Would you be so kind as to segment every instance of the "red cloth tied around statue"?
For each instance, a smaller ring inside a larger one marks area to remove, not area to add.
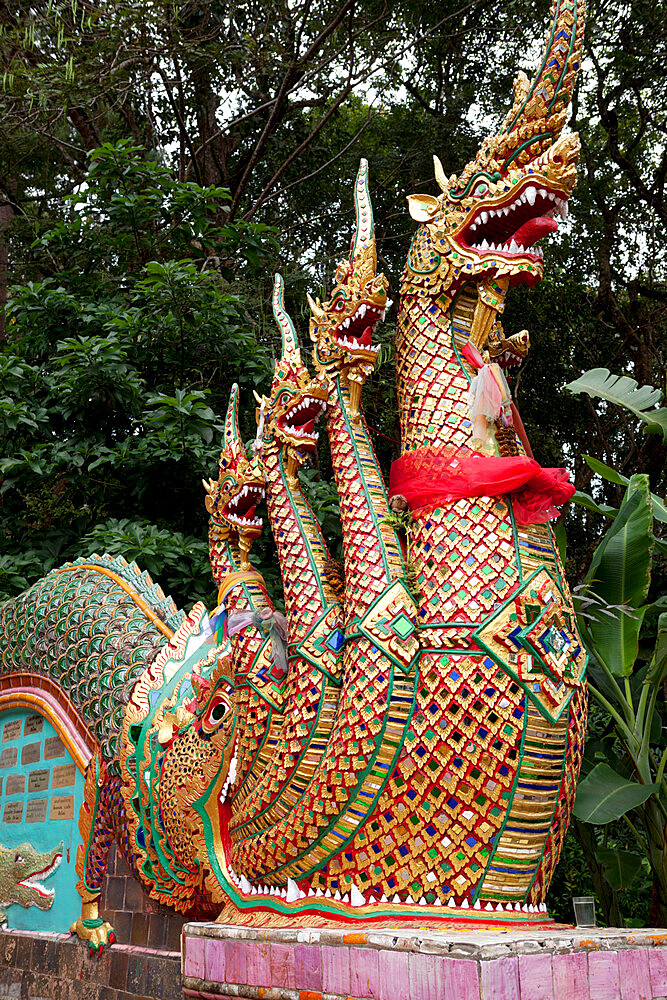
[[[445,446],[438,448],[420,448],[406,453],[391,465],[389,496],[403,495],[413,513],[422,513],[449,502],[465,498],[490,497],[511,494],[516,522],[522,525],[541,523],[557,518],[561,512],[556,508],[568,501],[575,492],[574,486],[568,482],[568,470],[542,468],[537,461],[526,456],[510,457],[486,456],[464,447]]]

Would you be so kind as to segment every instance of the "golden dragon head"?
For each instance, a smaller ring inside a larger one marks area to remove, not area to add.
[[[324,376],[312,377],[302,362],[294,325],[284,307],[284,283],[281,275],[276,273],[273,292],[273,313],[282,335],[282,355],[275,365],[274,376],[269,396],[256,396],[259,406],[257,414],[258,424],[257,445],[263,449],[277,446],[285,449],[288,457],[288,479],[292,484],[296,482],[296,472],[307,456],[316,449],[319,434],[314,429],[315,422],[326,408],[327,388]]]
[[[372,343],[373,333],[378,323],[384,320],[385,312],[392,302],[387,298],[388,282],[384,274],[377,274],[377,260],[372,207],[369,194],[367,161],[362,159],[355,185],[356,226],[349,259],[338,264],[335,275],[336,283],[328,300],[323,303],[307,295],[311,312],[310,335],[314,344],[313,360],[318,370],[332,374],[343,372],[353,385],[357,383],[360,390],[375,364],[380,347]]]
[[[514,104],[496,134],[486,138],[475,159],[457,176],[446,177],[440,160],[435,156],[435,177],[441,192],[437,197],[429,194],[409,196],[410,215],[422,224],[413,239],[402,280],[402,294],[453,298],[461,287],[472,280],[489,289],[489,295],[503,298],[508,286],[522,282],[534,285],[543,276],[543,253],[537,241],[558,229],[558,220],[567,218],[567,203],[576,181],[576,164],[580,147],[577,134],[562,135],[580,63],[583,28],[583,6],[575,0],[554,0],[551,26],[537,71],[531,83],[521,71],[514,82]],[[494,337],[489,328],[485,346],[493,347],[492,355],[525,354],[525,343],[506,341],[498,329]]]
[[[238,384],[233,384],[224,425],[224,446],[220,454],[218,480],[202,480],[206,492],[205,505],[219,538],[226,538],[230,535],[237,536],[244,559],[243,568],[248,570],[247,555],[253,540],[262,532],[262,519],[255,514],[256,508],[265,495],[263,470],[257,458],[248,460],[240,434],[238,422]]]

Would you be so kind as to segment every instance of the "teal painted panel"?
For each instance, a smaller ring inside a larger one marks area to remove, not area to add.
[[[36,930],[66,931],[80,913],[80,898],[75,889],[77,878],[75,871],[76,848],[79,842],[78,815],[84,792],[84,779],[56,730],[46,718],[27,709],[17,709],[0,713],[0,906],[6,914],[9,928]],[[61,843],[62,860],[53,871],[54,853]]]

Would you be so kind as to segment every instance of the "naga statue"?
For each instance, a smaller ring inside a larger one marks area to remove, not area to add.
[[[401,281],[395,352],[402,447],[386,489],[363,414],[362,390],[380,351],[372,336],[391,305],[386,278],[378,271],[367,167],[363,160],[355,186],[356,226],[349,259],[340,264],[327,301],[309,299],[313,372],[307,370],[277,275],[272,305],[283,343],[268,395],[257,396],[257,435],[249,457],[239,434],[237,388],[230,397],[217,479],[205,482],[211,563],[219,604],[209,615],[201,603],[185,616],[137,566],[106,556],[91,556],[60,568],[0,609],[1,671],[33,682],[66,707],[70,724],[93,745],[80,821],[83,844],[76,859],[83,913],[71,929],[98,951],[115,938],[97,908],[113,839],[150,896],[191,917],[256,926],[320,926],[335,921],[376,924],[547,924],[545,897],[565,837],[580,767],[586,722],[585,653],[577,632],[571,599],[549,522],[573,492],[563,470],[542,469],[533,456],[503,372],[529,350],[527,333],[505,336],[501,319],[509,287],[542,278],[544,257],[536,241],[557,229],[576,181],[577,136],[562,134],[580,61],[583,15],[581,0],[555,0],[545,49],[532,82],[518,74],[511,111],[459,176],[448,176],[434,157],[439,195],[410,195],[409,212],[418,223]],[[299,479],[299,469],[317,447],[319,418],[328,440],[340,507],[344,565],[333,558]],[[252,543],[264,528],[255,508],[265,500],[282,575],[286,613],[276,610],[263,579],[250,560]]]

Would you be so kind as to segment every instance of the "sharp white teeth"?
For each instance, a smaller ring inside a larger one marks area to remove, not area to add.
[[[455,902],[453,897],[450,896],[448,900],[447,906],[450,908],[455,908],[456,906]]]
[[[385,903],[389,902],[385,894],[382,894],[380,901],[380,902]]]
[[[479,246],[480,251],[488,251],[488,244],[486,240],[485,238]]]
[[[246,877],[242,875],[239,881],[239,886],[244,894],[252,894],[252,886]]]
[[[473,232],[475,231],[477,227],[477,223],[472,223],[470,228],[472,233]]]
[[[464,898],[461,904],[460,905],[462,909],[468,909],[470,908],[469,903],[467,898]]]
[[[481,908],[481,903],[479,899],[478,898],[473,905],[473,909],[480,910]]]
[[[442,902],[440,898],[436,896],[436,898],[433,905],[441,907],[442,906]]]
[[[496,246],[494,243],[490,243],[489,246],[489,251],[496,251]]]
[[[527,200],[531,207],[535,205],[537,191],[535,187],[531,185],[527,188],[525,192],[525,196]]]
[[[383,321],[384,321],[385,317],[385,310],[382,310],[380,314],[380,320]],[[389,302],[386,308],[389,308],[389,304],[390,306]]]
[[[513,238],[510,244],[509,251],[512,253],[516,253],[520,250],[519,249],[518,245],[514,239]]]
[[[539,193],[542,197],[546,199],[548,197],[548,193],[546,189],[542,188],[539,188]]]
[[[487,911],[492,911],[493,909],[493,905],[489,902],[488,901],[484,908]]]
[[[555,192],[551,191],[547,191],[547,196],[550,200],[554,201],[556,198]]]
[[[486,224],[488,221],[488,213],[484,210],[480,215],[480,217],[482,224]]]
[[[503,907],[501,903],[497,903],[495,909],[496,912],[501,912],[503,911]]]
[[[365,315],[367,310],[366,304],[361,304],[358,310],[358,314],[362,319]]]
[[[401,902],[400,896],[396,893],[393,898],[391,902],[396,903],[400,904]]]

